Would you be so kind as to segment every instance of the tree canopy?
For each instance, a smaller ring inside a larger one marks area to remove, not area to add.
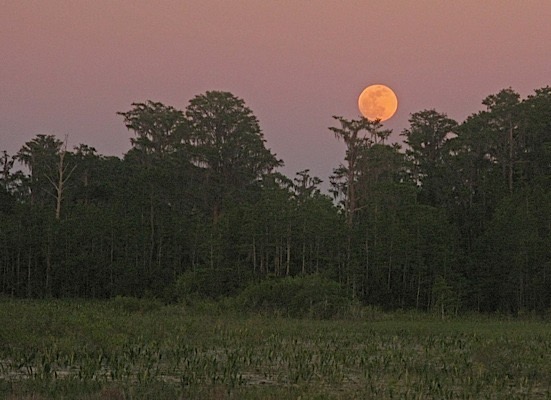
[[[85,143],[68,150],[66,141],[51,135],[39,135],[24,144],[15,155],[0,151],[0,294],[17,297],[69,297],[106,298],[118,295],[153,296],[173,302],[185,291],[208,297],[233,296],[243,291],[248,285],[273,279],[314,274],[333,281],[360,302],[391,309],[415,308],[443,313],[475,311],[516,313],[526,311],[546,312],[551,306],[551,88],[543,87],[524,99],[510,87],[483,99],[484,109],[459,122],[434,109],[414,112],[402,134],[405,144],[387,143],[391,134],[377,120],[336,118],[329,131],[346,144],[346,151],[329,180],[331,197],[320,189],[321,180],[305,169],[288,178],[277,170],[284,163],[268,148],[258,120],[245,101],[228,92],[211,91],[195,96],[183,110],[154,101],[132,103],[128,111],[118,112],[124,125],[135,134],[124,157],[104,156]]]

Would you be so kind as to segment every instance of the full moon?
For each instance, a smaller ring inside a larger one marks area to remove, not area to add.
[[[360,111],[363,116],[372,121],[378,119],[382,121],[388,120],[390,118],[394,115],[397,109],[398,103],[397,97],[393,91],[387,86],[380,84],[376,84],[367,87],[363,90],[358,99],[358,106]]]

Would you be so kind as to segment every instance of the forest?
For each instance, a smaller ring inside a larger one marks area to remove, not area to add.
[[[210,91],[193,97],[183,111],[153,100],[132,104],[127,111],[118,112],[122,122],[133,134],[130,149],[121,157],[101,155],[87,143],[68,149],[66,138],[40,134],[24,144],[15,155],[0,150],[0,296],[20,298],[73,298],[104,299],[118,296],[151,297],[172,303],[192,294],[199,298],[218,299],[239,295],[246,287],[312,276],[338,284],[356,301],[388,310],[407,309],[516,314],[527,312],[545,313],[551,311],[551,87],[545,87],[524,98],[509,87],[482,100],[483,109],[458,122],[433,109],[413,113],[401,135],[403,146],[389,141],[390,132],[378,121],[337,117],[326,133],[347,146],[341,165],[336,165],[328,183],[328,194],[320,188],[322,180],[303,169],[290,178],[277,171],[284,163],[268,149],[258,120],[243,100],[228,92]]]

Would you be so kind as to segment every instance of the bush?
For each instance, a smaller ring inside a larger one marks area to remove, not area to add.
[[[162,307],[162,303],[157,300],[153,299],[144,299],[146,298],[139,299],[134,297],[116,296],[111,302],[114,308],[121,311],[128,313],[139,312],[149,312],[158,310]]]
[[[211,299],[216,300],[226,297],[234,296],[246,286],[251,281],[252,277],[250,274],[236,272],[236,269],[229,268],[219,269],[202,268],[194,271],[188,271],[179,276],[175,285],[175,292],[178,300],[192,301],[200,299]]]
[[[268,279],[248,286],[238,297],[237,302],[241,308],[250,311],[273,313],[293,317],[306,317],[326,319],[347,314],[351,307],[356,304],[343,287],[336,282],[316,275],[301,277],[292,277]]]

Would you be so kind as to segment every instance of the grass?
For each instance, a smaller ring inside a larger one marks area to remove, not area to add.
[[[241,314],[205,304],[201,307],[165,306],[155,302],[130,299],[116,299],[109,302],[0,300],[0,398],[21,399],[348,399],[551,399],[551,326],[543,321],[470,317],[443,321],[427,315],[401,313],[387,314],[372,312],[365,317],[345,320],[312,320]]]

